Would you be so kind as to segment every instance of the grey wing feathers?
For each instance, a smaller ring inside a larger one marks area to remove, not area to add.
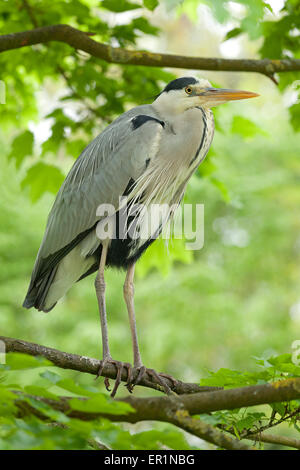
[[[53,254],[59,253],[60,258],[64,256],[65,248],[73,241],[81,238],[96,224],[100,217],[96,215],[97,208],[101,203],[112,204],[118,209],[119,198],[124,192],[130,180],[138,177],[143,170],[146,161],[156,153],[162,126],[153,119],[135,130],[132,125],[132,119],[142,113],[155,116],[154,110],[150,105],[135,108],[123,114],[110,125],[86,147],[74,164],[60,189],[49,215],[45,232],[36,260],[28,293],[33,287],[36,280],[44,270],[43,264],[45,259],[53,258]],[[55,265],[55,256],[51,263]]]
[[[132,111],[125,113],[91,142],[77,159],[60,190],[49,216],[40,254],[46,256],[57,251],[70,242],[79,234],[94,225],[99,218],[96,214],[97,207],[102,203],[112,204],[117,208],[119,198],[123,193],[130,179],[135,179],[143,169],[144,163],[151,155],[154,146],[156,151],[157,141],[162,128],[156,121],[150,121],[135,131],[131,130],[131,119],[137,114]]]

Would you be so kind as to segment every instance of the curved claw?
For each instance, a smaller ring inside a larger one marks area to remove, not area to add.
[[[96,376],[94,380],[97,380],[102,374],[104,366],[106,361],[105,360],[101,360],[100,363],[100,365],[98,370],[96,374]]]
[[[114,387],[111,394],[112,399],[114,397],[121,382],[122,373],[123,369],[123,364],[122,362],[120,363],[115,363],[115,364],[117,368],[117,374]]]
[[[153,369],[148,369],[143,365],[139,367],[135,368],[138,372],[138,373],[135,379],[133,377],[133,369],[130,363],[126,363],[119,361],[117,361],[109,357],[108,357],[100,361],[100,366],[97,373],[96,379],[101,376],[104,368],[107,363],[113,364],[117,368],[117,373],[115,382],[112,392],[110,386],[109,379],[105,376],[104,383],[107,391],[111,392],[111,398],[114,397],[121,383],[122,379],[122,373],[124,368],[127,368],[127,380],[125,385],[128,391],[132,393],[135,386],[139,384],[145,376],[150,377],[152,382],[159,385],[164,391],[168,395],[172,393],[172,390],[176,385],[179,382],[171,376],[167,374],[163,373],[158,373]],[[172,384],[171,389],[168,384],[164,378],[169,380]]]
[[[138,385],[145,376],[146,375],[150,376],[153,382],[161,386],[164,390],[166,394],[171,394],[172,392],[171,388],[169,386],[163,378],[165,378],[169,379],[172,383],[172,387],[174,387],[177,383],[176,379],[175,379],[167,374],[162,373],[158,373],[153,369],[148,369],[143,365],[135,369],[138,369],[138,374],[136,378],[130,381],[128,380],[126,385],[129,392],[132,393],[134,386]]]
[[[148,369],[144,366],[140,366],[138,369],[138,374],[132,385],[134,386],[139,384],[141,381],[147,370]]]
[[[106,390],[110,392],[111,391],[110,387],[110,383],[108,378],[106,377],[105,376],[104,382],[106,389]]]
[[[132,374],[132,367],[130,363],[128,363],[117,361],[113,361],[113,362],[117,368],[117,374],[115,384],[113,390],[111,394],[111,398],[115,396],[120,384],[121,385],[123,368],[127,368],[127,383],[131,380]]]
[[[159,376],[162,375],[158,373],[153,369],[147,369],[147,373],[154,379],[154,382],[158,383],[164,389],[165,393],[169,395],[170,394],[172,393],[170,388],[166,382]]]
[[[172,385],[172,391],[178,383],[178,379],[177,381],[175,378],[168,374],[164,373],[159,373],[159,377],[160,376],[164,378],[166,378],[171,381]]]
[[[129,363],[128,365],[131,367],[128,367],[127,372],[127,381],[125,385],[128,391],[131,393],[133,392],[132,380],[132,367]]]
[[[107,357],[100,361],[100,366],[97,372],[97,374],[95,380],[102,375],[104,367],[108,363],[112,364],[116,367],[117,371],[116,380],[113,389],[111,393],[111,397],[115,396],[121,382],[123,369],[125,366],[127,369],[127,383],[126,385],[130,384],[130,383],[132,379],[132,367],[130,363],[126,363],[119,361],[117,361],[109,357]],[[107,391],[111,391],[108,377],[105,377],[104,382]]]

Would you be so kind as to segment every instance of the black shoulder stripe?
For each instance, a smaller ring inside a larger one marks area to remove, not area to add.
[[[206,116],[204,110],[200,107],[196,107],[201,110],[202,114],[202,118],[203,124],[204,125],[203,132],[200,144],[197,150],[195,155],[191,161],[189,165],[190,166],[192,165],[197,158],[203,146],[204,141],[207,131],[207,121]]]
[[[126,188],[125,189],[124,193],[121,195],[124,197],[130,194],[131,190],[132,191],[135,184],[134,178],[133,180],[131,177]]]
[[[162,121],[153,117],[146,115],[138,115],[132,119],[132,122],[133,130],[135,130],[140,127],[148,121],[155,121],[159,123],[163,128],[165,125],[166,124]]]

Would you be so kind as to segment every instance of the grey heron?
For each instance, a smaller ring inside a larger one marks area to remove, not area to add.
[[[117,378],[112,394],[114,396],[119,385],[123,366],[128,368],[127,386],[130,392],[146,372],[166,388],[165,376],[145,367],[141,359],[138,342],[134,306],[134,288],[133,283],[135,264],[139,257],[160,234],[163,228],[173,217],[174,210],[181,202],[188,181],[205,157],[213,139],[214,123],[212,107],[228,101],[251,98],[259,95],[247,91],[213,88],[207,80],[190,77],[183,77],[171,81],[151,104],[138,106],[124,113],[104,129],[83,151],[75,162],[60,189],[49,215],[45,232],[34,266],[29,287],[23,306],[27,308],[34,307],[40,311],[49,312],[74,283],[97,271],[95,286],[99,307],[102,336],[102,357],[99,376],[107,363],[112,362],[117,368]],[[106,266],[122,267],[127,270],[124,286],[124,296],[128,311],[133,347],[133,365],[139,372],[133,381],[131,365],[112,359],[108,342],[104,271]],[[170,208],[156,223],[146,237],[142,236],[146,217],[143,210],[131,210],[137,203],[147,208],[154,204],[167,203]],[[117,224],[119,219],[113,216],[122,214],[125,210],[126,236],[119,236]],[[101,204],[114,208],[113,215],[98,211]],[[129,226],[134,223],[138,229],[133,237],[128,234]],[[114,220],[110,232],[104,230],[104,225],[109,220]],[[120,203],[126,195],[126,204]],[[106,378],[105,384],[108,390],[109,383]]]

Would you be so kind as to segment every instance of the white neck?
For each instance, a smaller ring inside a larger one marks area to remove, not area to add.
[[[179,115],[183,113],[188,109],[186,101],[181,99],[180,100],[176,97],[174,92],[170,91],[167,93],[163,92],[152,104],[154,108],[162,118],[166,119],[167,121],[171,121]],[[190,101],[189,104],[193,104]]]

